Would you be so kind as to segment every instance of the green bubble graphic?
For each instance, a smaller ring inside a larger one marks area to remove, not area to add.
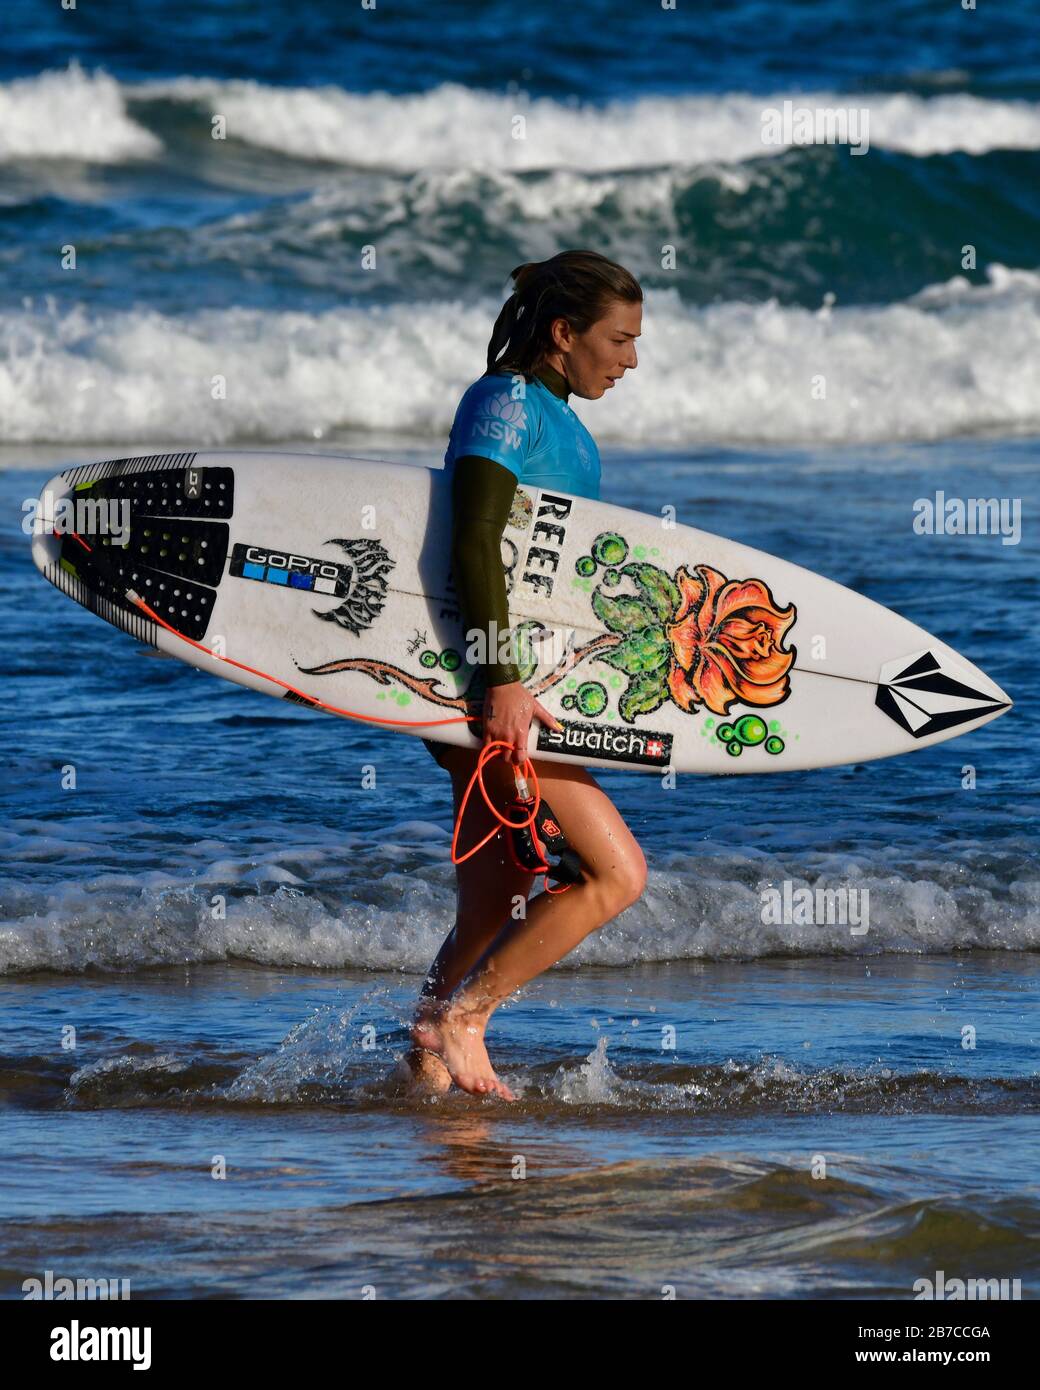
[[[734,737],[746,746],[755,746],[763,741],[767,735],[767,728],[765,723],[758,715],[745,715],[738,720],[734,727]]]
[[[581,713],[593,717],[601,713],[607,706],[607,696],[605,688],[601,683],[590,681],[583,684],[578,691],[575,702]]]
[[[591,547],[592,555],[598,564],[605,566],[613,566],[622,564],[628,556],[628,546],[624,539],[616,532],[605,532],[596,537]]]

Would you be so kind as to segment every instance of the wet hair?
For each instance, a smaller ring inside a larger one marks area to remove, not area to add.
[[[551,332],[552,323],[562,316],[576,333],[583,333],[607,314],[612,303],[622,301],[631,303],[643,301],[643,292],[636,278],[626,269],[594,251],[567,250],[541,262],[523,264],[510,272],[515,288],[498,315],[488,347],[486,374],[507,369],[529,378],[544,358],[556,349]]]

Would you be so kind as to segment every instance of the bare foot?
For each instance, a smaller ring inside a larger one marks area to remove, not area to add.
[[[417,1046],[439,1055],[455,1083],[462,1089],[473,1094],[494,1094],[511,1101],[517,1099],[509,1088],[498,1078],[491,1065],[484,1042],[485,1017],[475,1014],[467,1014],[443,1004],[437,1009],[425,1010],[412,1027],[412,1037]]]
[[[393,1075],[394,1079],[405,1090],[419,1094],[441,1094],[450,1090],[453,1084],[451,1076],[441,1058],[429,1051],[418,1047],[412,1047],[400,1062]]]

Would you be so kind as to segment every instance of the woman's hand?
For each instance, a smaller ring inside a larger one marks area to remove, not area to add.
[[[530,725],[533,717],[550,727],[563,732],[562,724],[518,682],[487,687],[484,703],[484,742],[503,741],[512,746],[504,755],[504,762],[521,767],[525,761]]]

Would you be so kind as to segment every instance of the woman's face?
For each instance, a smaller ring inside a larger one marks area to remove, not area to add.
[[[553,336],[559,351],[548,359],[565,375],[574,394],[585,399],[597,399],[613,388],[614,382],[627,371],[637,366],[635,340],[641,333],[642,304],[615,300],[607,313],[583,334],[574,333],[565,319],[557,319],[553,325]]]

